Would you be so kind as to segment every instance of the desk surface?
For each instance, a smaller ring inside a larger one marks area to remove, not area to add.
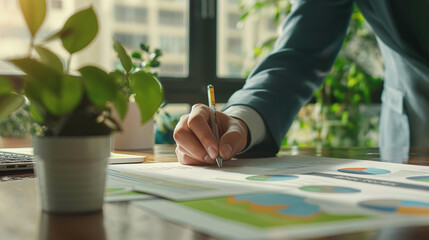
[[[199,233],[187,227],[165,221],[128,203],[105,203],[101,213],[78,216],[62,216],[45,214],[41,212],[36,191],[36,182],[32,171],[11,173],[1,173],[0,188],[0,239],[125,239],[215,239],[209,236]],[[376,148],[367,149],[357,148],[286,148],[281,150],[280,155],[303,155],[372,160],[380,160],[380,150]],[[425,239],[429,234],[429,222],[426,227],[390,228],[381,229],[374,231],[364,231],[343,235],[332,236],[324,239]],[[395,149],[389,151],[392,161],[418,165],[429,165],[429,151],[425,149],[411,149],[410,153]],[[174,152],[174,146],[164,145],[157,145],[153,150],[141,151],[136,154],[146,154],[148,162],[168,162],[177,161]]]

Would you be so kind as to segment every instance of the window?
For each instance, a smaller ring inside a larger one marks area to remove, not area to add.
[[[92,4],[97,12],[99,23],[99,32],[95,42],[90,45],[86,51],[73,57],[71,69],[76,69],[84,64],[93,64],[106,69],[114,69],[117,63],[116,54],[112,49],[112,37],[123,43],[128,53],[139,48],[140,43],[147,43],[153,48],[162,48],[164,55],[160,58],[161,64],[159,71],[167,102],[179,102],[194,103],[207,101],[206,90],[207,84],[213,84],[216,89],[216,98],[218,102],[225,102],[232,93],[244,84],[243,72],[252,68],[255,63],[252,54],[254,45],[264,40],[262,36],[268,38],[274,31],[268,29],[265,21],[252,20],[243,24],[239,22],[241,15],[237,0],[161,0],[155,1],[91,0],[87,1],[69,0],[47,0],[50,10],[55,9],[55,11],[48,11],[47,19],[37,37],[41,39],[61,28],[67,17],[76,11]],[[16,0],[0,0],[0,59],[23,56],[27,54],[29,37],[25,24]],[[8,63],[0,61],[0,75],[20,74]],[[55,52],[59,54],[61,58],[67,59],[67,53],[63,50],[59,41],[47,46]]]
[[[231,29],[237,29],[240,18],[240,15],[237,13],[229,13],[228,16],[228,28]]]
[[[62,0],[51,0],[50,3],[51,5],[50,6],[54,9],[62,9]]]
[[[134,23],[147,23],[147,10],[148,9],[134,6],[127,6],[115,5],[114,10],[115,19],[117,22]]]
[[[177,63],[179,64],[174,64],[162,63],[160,67],[160,72],[165,75],[169,75],[173,76],[178,75],[183,75],[184,71],[184,67],[183,64]]]
[[[125,33],[115,33],[114,36],[115,39],[119,42],[124,45],[124,47],[131,49],[138,49],[141,43],[147,43],[148,41],[148,37],[145,35],[141,35]]]
[[[174,11],[164,10],[160,10],[159,13],[159,23],[160,25],[171,26],[184,26],[184,23],[183,18],[184,20],[183,12]]]
[[[165,36],[161,35],[160,38],[160,47],[164,52],[165,53],[173,53],[184,54],[185,52],[185,45],[184,38],[180,36]]]
[[[237,0],[217,0],[217,10],[218,8],[217,17],[217,68],[216,73],[219,78],[243,78],[245,73],[250,71],[256,64],[258,60],[253,57],[253,48],[257,45],[273,37],[277,36],[277,32],[272,21],[272,13],[268,12],[257,16],[248,17],[244,22],[239,22],[242,12],[239,7]]]

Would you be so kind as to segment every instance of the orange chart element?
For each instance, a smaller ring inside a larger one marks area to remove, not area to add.
[[[401,214],[406,215],[429,215],[429,202],[422,202],[410,200],[390,199],[378,199],[376,200],[371,200],[360,202],[359,206],[370,209],[385,212]]]

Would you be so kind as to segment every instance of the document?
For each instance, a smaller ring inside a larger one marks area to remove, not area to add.
[[[429,167],[370,161],[300,156],[287,156],[272,158],[225,161],[222,169],[212,166],[202,167],[181,165],[176,163],[138,164],[109,166],[109,178],[113,177],[122,179],[140,191],[161,196],[174,201],[162,199],[147,200],[142,203],[134,202],[140,207],[173,221],[188,225],[217,237],[236,239],[260,239],[278,237],[304,238],[327,235],[385,226],[394,227],[398,226],[427,224],[429,220]],[[132,178],[145,179],[142,183]]]

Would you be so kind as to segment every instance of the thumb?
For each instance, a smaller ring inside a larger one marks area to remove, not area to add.
[[[244,149],[247,143],[247,126],[240,120],[234,118],[230,118],[230,122],[228,127],[222,136],[219,142],[219,154],[224,160],[228,160],[235,156],[239,152]]]

